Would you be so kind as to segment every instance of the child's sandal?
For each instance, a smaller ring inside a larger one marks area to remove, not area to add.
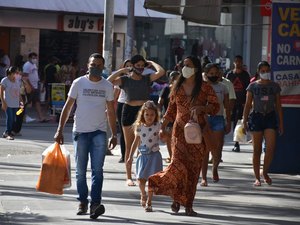
[[[152,206],[150,202],[150,204],[148,203],[147,203],[145,208],[145,212],[153,212]]]
[[[140,204],[143,208],[144,207],[146,206],[147,196],[145,195],[141,195]]]

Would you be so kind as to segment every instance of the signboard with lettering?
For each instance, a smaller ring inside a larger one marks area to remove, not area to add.
[[[260,12],[261,16],[271,16],[272,6],[272,0],[261,0],[260,3],[261,7],[260,5]]]
[[[273,80],[279,84],[282,90],[281,95],[282,104],[286,106],[300,107],[300,3],[272,3],[272,49],[271,62],[273,74]]]
[[[57,83],[52,83],[51,96],[52,100],[51,98],[52,105],[56,107],[60,107],[62,108],[66,100],[65,93],[65,84]]]
[[[65,15],[63,19],[63,29],[64,31],[79,32],[85,32],[98,33],[102,33],[103,31],[103,20],[98,17],[86,16],[69,15]]]

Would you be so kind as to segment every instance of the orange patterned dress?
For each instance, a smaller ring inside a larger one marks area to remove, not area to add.
[[[185,207],[192,207],[195,195],[200,172],[201,168],[203,155],[205,150],[205,143],[197,144],[187,144],[184,137],[184,127],[190,118],[190,107],[199,105],[204,106],[208,104],[212,104],[211,111],[207,113],[213,115],[218,112],[219,106],[217,97],[211,86],[204,82],[203,81],[200,93],[193,104],[189,101],[190,97],[187,97],[182,86],[180,88],[176,94],[171,95],[169,106],[165,115],[164,118],[170,121],[174,121],[172,136],[172,161],[170,165],[162,171],[150,176],[148,182],[149,191],[153,191],[156,195],[166,195],[172,197],[174,201],[178,202]],[[202,128],[205,126],[205,122],[204,115],[200,114],[198,118],[199,123]]]

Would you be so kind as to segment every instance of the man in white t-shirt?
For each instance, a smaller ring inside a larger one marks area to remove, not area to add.
[[[98,53],[94,53],[89,57],[88,66],[88,74],[82,76],[74,80],[69,91],[67,100],[64,106],[61,114],[57,131],[54,137],[56,142],[63,145],[63,129],[73,106],[76,100],[76,108],[73,127],[73,139],[75,154],[76,170],[76,174],[78,198],[80,202],[77,215],[86,215],[88,208],[88,188],[86,179],[86,175],[89,156],[91,160],[91,174],[90,213],[90,218],[95,219],[104,213],[105,209],[101,202],[102,196],[103,174],[103,168],[107,147],[107,136],[106,132],[107,118],[111,131],[112,136],[109,141],[109,150],[113,149],[117,143],[116,117],[114,107],[114,103],[113,84],[102,77],[105,59]]]
[[[29,100],[35,107],[39,120],[39,122],[48,122],[49,120],[50,119],[46,119],[42,112],[40,101],[39,79],[37,64],[37,54],[33,52],[28,55],[28,60],[23,66],[23,76],[27,79],[29,84],[31,85],[32,89],[31,93],[29,95]]]

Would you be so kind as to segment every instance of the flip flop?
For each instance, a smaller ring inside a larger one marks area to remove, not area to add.
[[[136,186],[136,185],[132,179],[127,179],[126,183],[128,187],[129,186]]]
[[[258,180],[256,180],[253,184],[254,187],[257,187],[261,186],[261,182]]]
[[[202,180],[200,184],[200,186],[205,187],[209,186],[208,185],[206,180]]]
[[[272,180],[269,176],[265,176],[267,177],[264,177],[264,182],[268,184],[268,185],[272,185]]]

